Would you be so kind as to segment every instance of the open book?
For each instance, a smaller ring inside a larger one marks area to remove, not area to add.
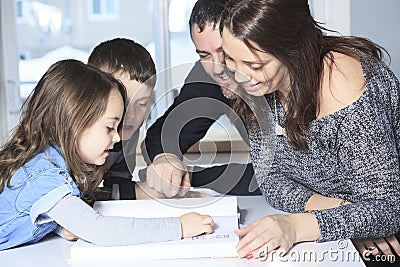
[[[189,212],[197,212],[201,214],[207,214],[213,217],[214,225],[212,234],[183,239],[178,241],[173,241],[123,246],[106,247],[94,245],[82,240],[78,240],[71,248],[71,261],[119,259],[125,260],[140,259],[165,259],[188,258],[209,257],[213,258],[224,257],[237,257],[236,247],[239,240],[238,236],[234,234],[234,230],[238,228],[238,218],[237,201],[236,197],[230,196],[224,197],[194,198],[151,200],[135,200],[101,201],[95,202],[94,208],[103,215],[133,217],[141,218],[168,217],[178,217]]]

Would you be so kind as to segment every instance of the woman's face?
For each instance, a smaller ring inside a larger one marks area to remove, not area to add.
[[[249,49],[243,41],[233,36],[231,32],[225,28],[222,33],[222,45],[225,55],[225,61],[228,69],[234,73],[235,80],[245,89],[247,93],[255,96],[259,96],[277,91],[279,91],[286,96],[290,89],[290,81],[287,67],[271,54]]]

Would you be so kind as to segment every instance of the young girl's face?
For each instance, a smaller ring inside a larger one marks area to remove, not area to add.
[[[113,88],[110,93],[105,113],[90,127],[84,131],[78,140],[79,142],[79,146],[80,156],[84,159],[86,163],[98,165],[104,164],[106,159],[109,154],[109,150],[113,148],[114,144],[120,141],[120,137],[117,130],[119,124],[123,115],[124,109],[124,105],[122,97],[119,91]]]
[[[152,89],[144,84],[137,81],[131,79],[129,73],[125,72],[114,76],[123,83],[127,91],[127,107],[122,127],[121,137],[123,140],[127,140],[139,129],[143,122],[149,108],[150,100]]]

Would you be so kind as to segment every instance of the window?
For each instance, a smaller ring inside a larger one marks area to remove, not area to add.
[[[16,3],[16,18],[18,19],[23,18],[24,14],[23,9],[23,1],[21,0],[17,0]]]
[[[18,121],[19,111],[22,103],[31,92],[49,66],[59,60],[67,58],[73,58],[86,62],[90,52],[99,42],[117,37],[125,37],[135,40],[147,48],[153,56],[158,71],[165,69],[174,64],[193,62],[198,59],[191,42],[187,25],[189,15],[195,0],[180,0],[176,3],[186,8],[184,14],[171,21],[179,23],[180,27],[173,27],[170,34],[168,23],[168,16],[166,22],[159,19],[163,13],[168,14],[169,0],[88,0],[84,1],[54,0],[39,1],[31,0],[16,0],[12,1],[1,1],[0,8],[0,25],[8,25],[0,28],[1,40],[6,45],[0,45],[0,53],[5,56],[0,57],[0,62],[8,69],[0,68],[4,76],[0,81],[7,81],[6,85],[0,84],[3,93],[0,97],[1,103],[7,103],[7,108],[2,104],[1,121],[2,128],[6,133],[0,133],[0,144]],[[163,113],[165,109],[172,102],[167,102],[151,116],[155,118]],[[161,95],[169,88],[158,83],[157,91]],[[170,53],[173,60],[163,65],[161,60],[167,57],[171,58]],[[168,43],[168,50],[164,50],[165,44]],[[11,69],[15,72],[10,76]],[[163,34],[165,38],[159,38]],[[8,96],[3,92],[9,92]]]
[[[51,64],[63,58],[74,58],[86,62],[91,49],[101,41],[116,37],[125,37],[130,38],[144,45],[152,55],[157,67],[157,71],[166,73],[165,78],[158,81],[155,93],[157,104],[152,113],[152,119],[148,125],[163,113],[172,102],[192,65],[198,58],[190,38],[188,22],[190,14],[196,0],[153,0],[149,1],[135,0],[88,0],[84,1],[52,0],[41,1],[27,0],[14,0],[14,7],[10,6],[10,1],[4,1],[6,9],[14,9],[16,25],[15,29],[18,58],[17,58],[19,78],[14,84],[19,87],[19,98],[17,103],[21,103],[30,93],[40,78]],[[214,126],[206,138],[223,140],[227,129],[232,129],[230,136],[239,136],[227,118],[223,118]],[[11,41],[8,33],[3,40]],[[20,107],[13,107],[13,113]],[[173,71],[167,71],[173,65]]]
[[[89,7],[88,8],[88,16],[90,20],[116,20],[119,16],[119,11],[118,0],[88,0]]]
[[[179,72],[173,72],[163,80],[158,80],[156,91],[157,106],[152,114],[153,120],[161,115],[171,103],[191,66],[198,58],[190,38],[188,24],[189,15],[196,0],[88,0],[84,1],[58,0],[16,0],[12,1],[0,1],[0,64],[0,77],[1,131],[7,132],[12,129],[17,121],[21,103],[29,94],[49,66],[56,61],[65,58],[76,58],[85,62],[92,48],[101,41],[116,37],[127,37],[139,42],[148,49],[156,63],[157,71],[161,72],[173,66]],[[386,27],[364,27],[365,22],[378,24],[369,20],[366,11],[380,11],[374,15],[379,23],[387,22],[389,26],[397,25],[398,17],[394,13],[400,5],[395,1],[391,1],[378,7],[376,1],[370,0],[357,1],[343,0],[308,0],[314,17],[326,27],[344,34],[359,34],[353,25],[359,24],[363,30],[369,30],[362,36],[373,37],[373,33],[384,34],[381,29]],[[381,44],[391,52],[393,69],[399,73],[399,55],[397,45],[397,39],[389,40]],[[379,43],[382,38],[397,38],[395,34],[390,35],[371,39]],[[0,144],[6,136],[0,132]]]
[[[16,9],[15,11],[16,15],[16,19],[17,23],[22,22],[29,20],[29,11],[31,4],[32,3],[26,0],[16,0]]]

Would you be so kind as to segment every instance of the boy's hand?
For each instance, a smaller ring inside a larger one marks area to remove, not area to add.
[[[182,215],[182,216],[179,217],[180,223],[181,221],[182,233],[182,238],[197,236],[205,233],[208,234],[212,233],[213,229],[214,222],[211,216],[205,215],[201,215],[197,213],[193,212]]]

